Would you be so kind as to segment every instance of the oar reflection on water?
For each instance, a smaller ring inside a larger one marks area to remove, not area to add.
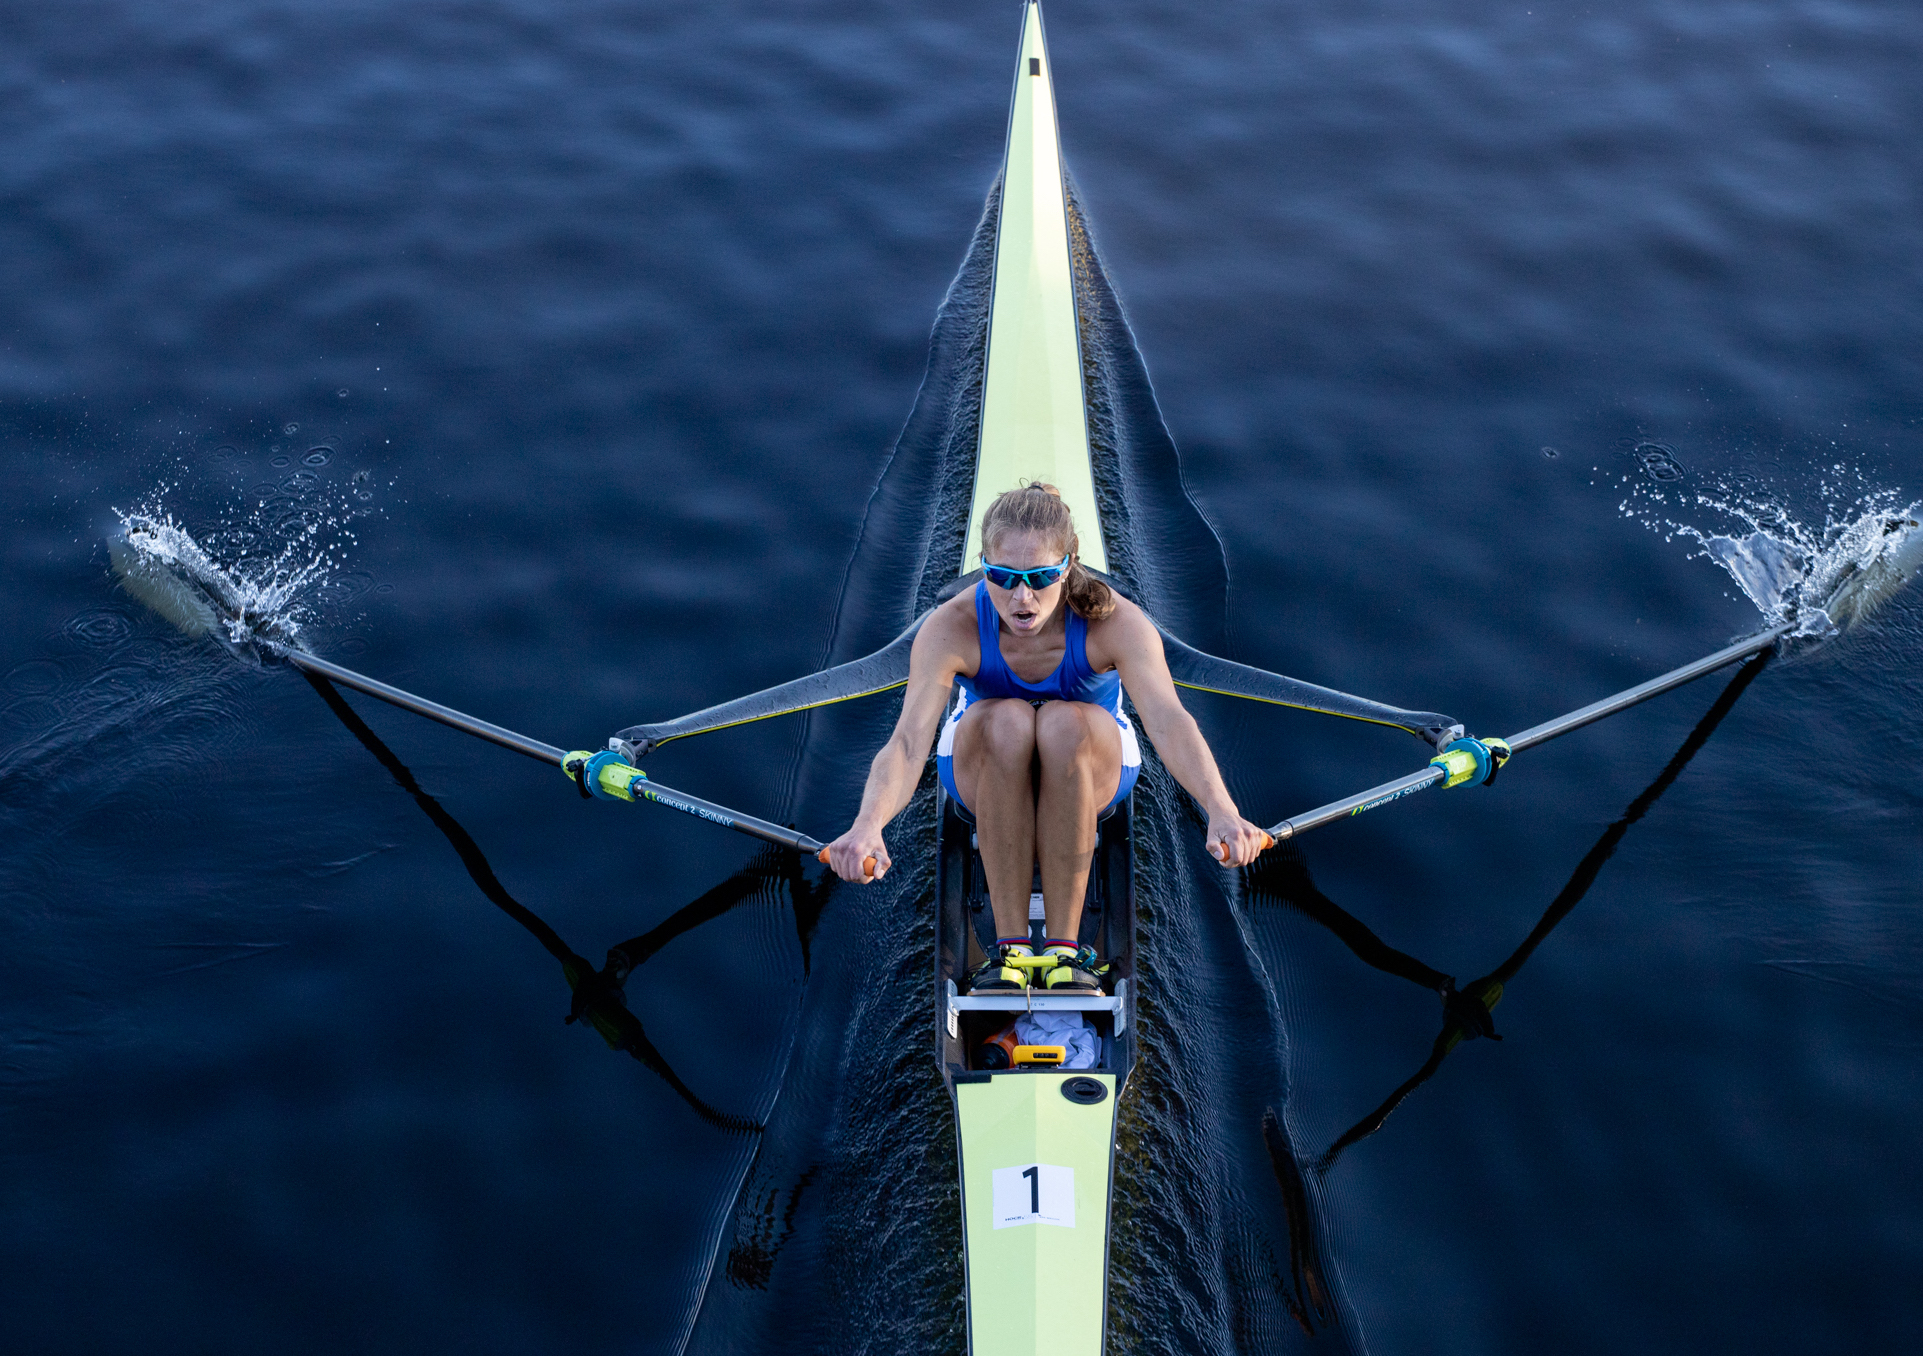
[[[1378,1131],[1401,1103],[1439,1070],[1448,1055],[1465,1040],[1484,1038],[1500,1040],[1491,1015],[1506,988],[1545,939],[1584,898],[1632,825],[1638,822],[1679,777],[1769,661],[1773,652],[1765,649],[1739,670],[1655,779],[1598,838],[1524,940],[1491,972],[1459,987],[1454,978],[1385,943],[1366,926],[1316,889],[1299,850],[1271,852],[1248,871],[1251,900],[1294,908],[1333,933],[1365,964],[1439,993],[1443,1008],[1442,1022],[1425,1063],[1378,1106],[1337,1138],[1314,1164],[1317,1174],[1326,1173],[1345,1150]],[[1273,1133],[1265,1123],[1264,1131],[1273,1153]]]
[[[662,1079],[704,1122],[729,1131],[759,1132],[760,1123],[715,1108],[688,1087],[649,1038],[639,1018],[626,1006],[624,988],[628,976],[675,938],[763,894],[771,883],[783,886],[792,898],[804,953],[832,882],[808,883],[793,852],[770,848],[758,854],[748,865],[647,932],[615,946],[599,969],[570,948],[553,928],[505,889],[475,840],[360,717],[327,678],[303,670],[304,676],[358,741],[368,749],[450,843],[483,896],[530,932],[559,963],[572,994],[566,1023],[584,1022],[594,1028],[612,1049],[623,1050]]]

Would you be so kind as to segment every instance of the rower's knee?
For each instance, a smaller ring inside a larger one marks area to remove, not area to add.
[[[1044,767],[1089,766],[1099,760],[1102,750],[1089,721],[1089,714],[1103,715],[1099,708],[1086,703],[1048,702],[1035,713],[1034,739]]]
[[[1002,699],[984,704],[980,716],[979,736],[985,756],[998,765],[1026,768],[1034,757],[1037,735],[1036,711],[1024,700]]]

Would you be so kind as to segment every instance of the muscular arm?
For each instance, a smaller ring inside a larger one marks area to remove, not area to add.
[[[896,728],[873,760],[856,820],[849,830],[827,846],[829,864],[844,880],[865,881],[864,858],[875,858],[874,879],[885,875],[891,863],[882,831],[911,801],[947,705],[955,676],[978,662],[968,652],[976,646],[972,604],[966,618],[960,618],[952,604],[939,608],[917,634],[911,653],[910,674]]]
[[[1248,865],[1264,848],[1267,835],[1239,813],[1196,721],[1182,705],[1171,678],[1161,640],[1148,616],[1127,600],[1118,598],[1116,612],[1100,626],[1099,636],[1091,627],[1090,663],[1112,662],[1159,757],[1180,785],[1198,802],[1208,819],[1207,840],[1210,852],[1227,866]]]

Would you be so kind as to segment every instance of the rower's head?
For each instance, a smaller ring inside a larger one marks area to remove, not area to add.
[[[1033,634],[1049,623],[1063,601],[1088,620],[1101,620],[1113,612],[1114,602],[1108,587],[1082,567],[1079,560],[1079,542],[1069,510],[1055,487],[1038,481],[1000,494],[989,506],[982,523],[983,565],[990,596],[1004,622],[1017,634]]]

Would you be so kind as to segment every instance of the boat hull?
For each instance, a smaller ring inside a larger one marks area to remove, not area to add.
[[[1135,920],[1131,842],[1132,799],[1100,822],[1079,937],[1109,962],[1108,992],[1098,995],[969,995],[964,980],[994,943],[994,927],[979,855],[970,826],[945,796],[940,804],[936,1054],[955,1109],[963,1206],[969,1348],[973,1356],[1028,1356],[1032,1353],[1098,1353],[1104,1340],[1110,1219],[1119,1103],[1135,1060]],[[1097,1038],[1096,1064],[1088,1069],[981,1069],[985,1039],[1024,1010],[1081,1013]],[[1030,921],[1039,941],[1040,919]]]
[[[981,518],[994,497],[1028,479],[1055,485],[1078,525],[1081,562],[1097,570],[1108,570],[1108,553],[1093,486],[1079,320],[1071,255],[1067,194],[1059,144],[1052,74],[1038,3],[1025,6],[1002,178],[975,482],[962,573],[981,564]]]
[[[1100,1353],[1104,1344],[1109,1230],[1118,1107],[1133,1060],[1134,913],[1128,801],[1100,823],[1079,938],[1110,964],[1105,994],[1073,996],[966,994],[966,978],[996,946],[995,928],[972,826],[939,792],[939,867],[936,1054],[955,1108],[963,1203],[969,1349],[976,1356]],[[958,589],[980,562],[982,517],[994,497],[1027,481],[1054,485],[1076,521],[1082,563],[1106,571],[1107,543],[1095,495],[1078,300],[1051,70],[1038,3],[1025,4],[999,201],[974,484]],[[1093,1065],[1085,1068],[988,1067],[1003,1048],[989,1044],[1025,1010],[1079,1012],[1096,1045]],[[1039,945],[1043,929],[1038,877],[1030,907],[1031,933]]]
[[[970,1349],[977,1356],[1094,1356],[1102,1350],[1106,1301],[1108,1222],[1113,1168],[1118,1080],[1113,1073],[1025,1072],[965,1073],[954,1079],[966,1240]]]

